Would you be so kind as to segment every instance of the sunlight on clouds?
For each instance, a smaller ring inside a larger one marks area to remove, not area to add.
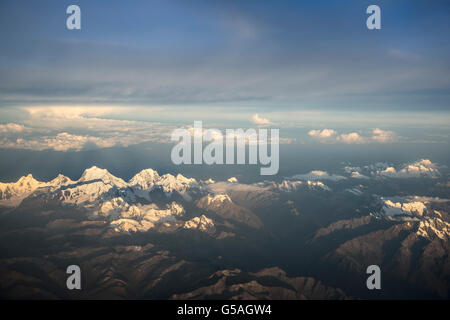
[[[333,136],[337,134],[338,133],[334,130],[330,129],[325,129],[321,130],[310,130],[308,133],[309,136],[318,138],[323,139],[331,138]]]
[[[314,130],[310,130],[307,134],[311,137],[322,143],[336,143],[355,144],[372,143],[370,142],[381,143],[387,143],[394,142],[398,140],[398,136],[392,131],[383,130],[376,128],[372,130],[372,136],[362,136],[360,133],[356,132],[338,134],[337,130],[330,129]]]
[[[105,118],[123,113],[123,108],[91,107],[31,107],[25,109],[30,116],[22,121],[26,125],[11,123],[0,126],[0,147],[9,148],[40,150],[52,149],[56,151],[80,150],[88,148],[103,148],[117,146],[127,146],[150,141],[165,142],[169,141],[169,133],[173,130],[173,126],[155,122],[111,119]]]
[[[0,124],[0,133],[17,133],[21,132],[26,131],[29,129],[24,126],[19,124],[11,123],[9,123],[4,125]]]
[[[353,133],[346,134],[342,134],[338,137],[338,141],[342,141],[343,143],[350,144],[361,144],[366,142],[367,141],[356,132],[351,132]]]
[[[154,108],[100,107],[61,106],[57,107],[32,107],[22,108],[28,115],[22,119],[21,124],[12,123],[0,126],[0,147],[37,150],[53,149],[57,151],[82,150],[88,148],[103,148],[117,146],[126,146],[138,144],[144,142],[151,142],[170,143],[170,136],[173,130],[180,127],[180,123],[165,123],[147,120],[153,114],[161,112],[159,108]],[[269,120],[254,113],[253,120],[260,126],[272,124]],[[287,144],[295,142],[295,138],[280,137],[279,143]],[[216,140],[221,137],[222,132],[217,130],[212,133],[212,140]],[[136,118],[136,115],[143,115],[141,121],[123,119],[132,116]],[[187,129],[192,131],[192,127],[187,125]],[[206,129],[203,129],[202,135],[204,135]]]
[[[268,120],[270,119],[260,117],[258,114],[254,114],[252,117],[252,122],[257,125],[269,125],[272,123]]]
[[[384,143],[393,142],[397,140],[398,138],[396,134],[392,131],[383,130],[376,128],[371,132],[373,133],[372,140],[376,141],[377,142]]]
[[[17,139],[16,142],[16,148],[30,149],[35,150],[41,150],[52,149],[56,151],[68,151],[70,150],[79,151],[83,149],[90,148],[98,147],[102,148],[109,147],[116,145],[116,140],[111,138],[103,138],[88,136],[82,136],[70,134],[66,132],[58,133],[55,137],[44,137],[40,139],[29,139],[31,140]]]

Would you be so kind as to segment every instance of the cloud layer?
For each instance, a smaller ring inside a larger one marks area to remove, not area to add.
[[[261,107],[282,109],[317,108],[368,110],[449,110],[449,49],[444,40],[449,30],[447,9],[436,3],[438,10],[424,12],[424,6],[419,3],[384,3],[382,8],[392,15],[390,21],[393,32],[380,32],[377,41],[371,41],[366,29],[355,19],[365,19],[361,4],[333,6],[332,10],[324,10],[323,4],[298,1],[279,2],[195,1],[187,6],[182,0],[171,3],[164,1],[142,1],[132,6],[122,1],[106,6],[101,2],[80,0],[89,17],[81,32],[66,32],[62,6],[29,2],[25,8],[14,0],[3,0],[0,15],[0,31],[3,41],[0,53],[0,105],[27,105],[90,104],[157,106],[164,105],[201,105],[208,111],[211,104]],[[405,12],[412,12],[415,28],[404,28]],[[324,21],[340,27],[334,28],[325,27]],[[414,39],[405,43],[398,39]],[[416,30],[421,30],[421,35],[417,37]]]
[[[361,134],[357,132],[343,133],[339,134],[336,130],[330,129],[324,129],[310,130],[307,134],[311,137],[322,143],[339,143],[352,144],[375,143],[389,143],[397,141],[399,139],[397,135],[392,131],[384,130],[378,128],[372,129],[371,135],[362,136]]]
[[[151,122],[111,119],[102,116],[111,115],[111,109],[95,108],[53,107],[55,108],[28,108],[28,118],[23,120],[24,124],[10,123],[0,126],[0,147],[5,148],[40,150],[51,149],[57,151],[67,151],[71,150],[78,151],[86,149],[111,147],[116,146],[127,146],[149,141],[168,142],[170,133],[176,126],[156,122]]]

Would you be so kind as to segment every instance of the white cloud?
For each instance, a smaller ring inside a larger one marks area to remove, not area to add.
[[[309,136],[318,140],[324,143],[335,143],[356,144],[371,143],[369,142],[380,143],[387,143],[397,141],[398,137],[393,131],[383,130],[376,128],[371,131],[371,135],[364,135],[364,136],[357,132],[345,133],[339,134],[335,129],[310,130],[308,133]]]
[[[372,130],[373,135],[371,139],[376,142],[383,143],[387,143],[396,141],[398,138],[396,134],[393,131],[383,130],[376,128]]]
[[[338,137],[338,141],[340,141],[347,144],[361,144],[366,142],[366,140],[357,133],[355,132],[351,132],[353,133],[346,134],[342,134]]]
[[[336,135],[338,133],[334,130],[330,129],[325,129],[321,130],[310,130],[308,133],[309,136],[316,138],[323,139],[327,139],[332,137]]]
[[[270,125],[271,123],[267,118],[263,118],[258,115],[259,114],[254,114],[252,117],[252,121],[254,124],[261,125]]]
[[[10,123],[4,125],[0,124],[0,133],[17,133],[29,130],[24,126],[20,124]]]
[[[107,118],[120,115],[120,108],[92,107],[33,107],[24,109],[30,115],[20,124],[12,123],[0,126],[0,147],[5,148],[40,150],[52,149],[57,151],[80,150],[89,147],[100,148],[111,147],[116,145],[127,146],[149,141],[164,142],[169,142],[170,134],[176,126],[156,122],[121,120]]]
[[[28,114],[20,124],[12,124],[0,125],[0,148],[6,148],[40,150],[52,149],[58,151],[79,150],[96,147],[101,148],[118,146],[128,146],[146,142],[171,143],[170,136],[177,125],[150,121],[120,120],[122,112],[129,112],[120,107],[72,107],[62,106],[60,107],[35,107],[23,108]],[[217,130],[212,133],[213,140],[224,138],[224,132]],[[295,139],[280,137],[278,143],[285,144],[293,143]],[[269,120],[259,117],[256,113],[257,122],[261,125],[271,124]],[[244,138],[247,143],[257,143],[258,141],[251,142],[243,134],[236,132],[234,138]],[[193,127],[186,128],[193,134]],[[206,133],[206,128],[202,129],[202,135]],[[148,109],[135,109],[139,112]],[[269,143],[275,143],[271,139]]]
[[[117,143],[116,139],[112,138],[103,138],[88,136],[74,135],[63,131],[55,136],[47,136],[36,138],[31,138],[27,139],[19,138],[12,142],[8,143],[4,141],[0,143],[1,147],[24,149],[39,150],[37,151],[51,149],[57,151],[66,151],[73,150],[78,151],[90,147],[97,147],[102,148],[115,146]]]

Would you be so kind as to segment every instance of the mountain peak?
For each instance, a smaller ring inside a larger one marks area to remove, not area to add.
[[[65,176],[61,174],[57,174],[59,175],[52,180],[48,183],[52,186],[60,186],[68,184],[73,183],[73,182],[70,178]]]
[[[99,168],[96,166],[92,166],[92,167],[85,169],[80,179],[81,181],[82,179],[86,181],[91,180],[98,179],[104,176],[105,175],[109,174],[108,170]]]
[[[207,197],[207,201],[208,205],[213,203],[223,203],[225,202],[232,203],[232,201],[230,197],[226,194],[220,194],[212,195],[208,194]]]
[[[32,174],[27,174],[29,175],[23,176],[17,181],[19,183],[23,182],[38,181],[36,180],[35,180]]]
[[[116,177],[110,173],[107,169],[98,168],[97,166],[92,166],[84,171],[81,177],[78,181],[83,182],[95,180],[101,180],[105,183],[109,183],[120,187],[125,187],[127,184],[120,178]]]
[[[152,169],[144,169],[131,178],[129,182],[132,186],[136,185],[141,187],[143,189],[148,189],[154,185],[156,181],[160,179],[158,172]]]

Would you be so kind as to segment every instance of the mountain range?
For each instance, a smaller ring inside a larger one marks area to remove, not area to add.
[[[450,229],[448,209],[450,202],[444,198],[409,195],[376,195],[377,181],[335,175],[325,182],[319,180],[327,177],[316,173],[273,181],[264,181],[250,184],[240,183],[235,176],[225,181],[202,180],[169,174],[160,175],[155,170],[145,169],[126,181],[103,169],[94,166],[85,170],[77,181],[61,175],[48,182],[37,181],[30,173],[13,183],[0,183],[0,241],[1,297],[8,298],[113,298],[203,299],[207,298],[308,299],[448,298],[450,273],[449,246]],[[64,265],[77,264],[83,269],[85,290],[69,293],[65,288]],[[365,285],[367,265],[378,264],[383,272],[383,290],[379,292],[369,291]]]

